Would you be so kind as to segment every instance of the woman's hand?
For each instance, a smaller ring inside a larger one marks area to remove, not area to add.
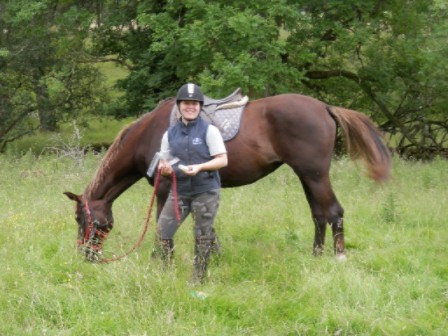
[[[185,174],[189,176],[193,176],[197,175],[200,171],[212,171],[217,170],[226,166],[227,166],[228,162],[227,155],[226,153],[222,153],[217,155],[213,157],[213,159],[204,163],[200,164],[195,164],[186,166],[182,165],[179,165],[179,167]]]
[[[162,175],[165,176],[171,175],[173,170],[171,164],[167,161],[163,159],[161,159],[158,167],[161,172]]]
[[[199,164],[195,165],[188,165],[190,166],[179,165],[179,167],[186,175],[190,176],[194,176],[198,174],[201,170],[201,165]]]

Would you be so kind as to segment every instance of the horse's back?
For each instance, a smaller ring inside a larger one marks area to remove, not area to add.
[[[318,172],[323,175],[327,175],[332,155],[336,133],[336,124],[328,112],[326,104],[310,97],[294,94],[284,94],[255,100],[249,103],[243,115],[241,127],[237,137],[226,143],[229,159],[229,166],[222,170],[223,180],[223,185],[232,186],[250,183],[268,174],[278,168],[282,163],[286,163],[299,173],[303,169]]]
[[[320,120],[330,120],[329,115],[326,109],[327,105],[321,101],[308,96],[297,94],[283,94],[269,97],[253,101],[255,103],[260,103],[266,105],[266,113],[273,117],[283,118],[290,121],[305,123],[306,122],[316,123]]]
[[[267,130],[273,141],[277,138],[281,139],[285,142],[295,142],[299,141],[311,145],[318,150],[322,150],[319,146],[327,148],[333,145],[336,133],[336,124],[334,120],[328,112],[326,104],[314,98],[297,94],[283,94],[275,96],[269,97],[253,101],[248,107],[247,111],[247,122],[256,124],[259,123],[264,123],[263,127]]]

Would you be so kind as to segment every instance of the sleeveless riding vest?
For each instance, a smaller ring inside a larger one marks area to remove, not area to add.
[[[209,124],[200,117],[195,120],[190,122],[186,126],[183,122],[179,122],[168,129],[168,139],[171,155],[180,159],[180,164],[187,165],[198,164],[206,162],[212,159],[206,141],[207,131]],[[193,195],[220,188],[220,179],[218,171],[201,171],[195,176],[189,176],[183,173],[177,166],[175,169],[177,181],[177,190],[179,194],[186,195]]]

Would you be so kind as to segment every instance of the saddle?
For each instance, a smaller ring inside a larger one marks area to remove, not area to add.
[[[242,96],[240,88],[238,88],[231,94],[225,98],[215,99],[204,95],[204,104],[201,110],[200,115],[202,118],[218,128],[222,136],[224,141],[228,141],[235,137],[239,131],[242,115],[245,107],[248,101],[248,96]],[[171,112],[170,119],[170,126],[174,125],[179,120],[180,116],[177,105],[175,104]]]

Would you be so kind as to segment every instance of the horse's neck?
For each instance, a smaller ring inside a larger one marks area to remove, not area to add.
[[[128,147],[126,146],[119,147],[113,144],[112,146],[102,161],[94,177],[88,186],[85,192],[88,198],[94,200],[102,200],[107,203],[111,203],[122,193],[142,177],[134,167],[130,151],[126,149]]]
[[[103,161],[98,169],[93,179],[87,188],[86,193],[89,198],[93,200],[103,200],[107,203],[111,203],[127,189],[142,177],[141,176],[130,172],[134,169],[129,165],[124,165],[119,159],[116,163],[110,162],[106,164]]]
[[[99,179],[96,177],[94,178],[87,188],[85,193],[89,199],[94,200],[102,200],[105,202],[110,204],[126,190],[142,177],[134,174],[133,175],[111,176],[110,177],[104,176]]]
[[[153,112],[146,114],[126,128],[122,130],[104,157],[93,179],[86,190],[86,195],[92,199],[103,200],[111,204],[118,196],[145,175],[147,166],[157,150],[160,148],[160,140],[164,131],[168,126],[169,116],[174,100],[163,101]]]

